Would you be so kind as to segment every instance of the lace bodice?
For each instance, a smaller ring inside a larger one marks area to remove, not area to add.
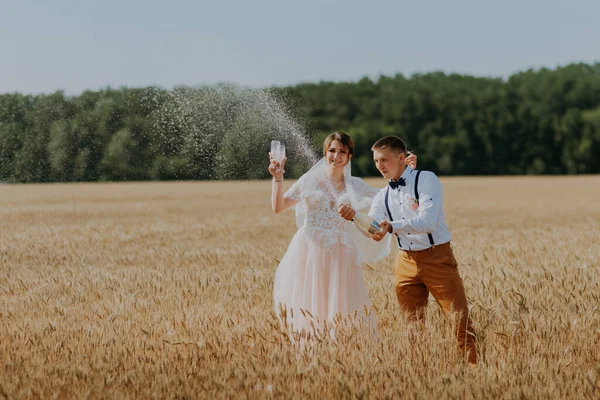
[[[324,184],[320,184],[312,193],[305,197],[306,205],[306,214],[304,224],[306,232],[312,237],[320,241],[324,247],[330,248],[338,242],[348,247],[352,245],[351,238],[348,231],[348,226],[350,223],[343,219],[337,212],[339,204],[343,202],[348,203],[345,189],[338,192],[331,188],[327,188]],[[299,200],[300,193],[291,192],[289,196]]]
[[[310,240],[317,243],[325,250],[331,250],[337,245],[343,245],[354,258],[359,266],[364,261],[375,262],[386,256],[389,252],[389,238],[380,242],[375,242],[358,229],[353,223],[345,220],[338,213],[339,204],[349,204],[357,211],[366,212],[370,210],[371,203],[378,191],[363,182],[360,178],[352,177],[348,165],[344,175],[344,188],[339,191],[332,187],[329,179],[324,179],[325,170],[319,172],[318,167],[324,168],[324,163],[320,162],[297,181],[284,193],[284,197],[298,201],[294,207],[296,214],[296,223],[299,229],[298,233],[303,240]]]

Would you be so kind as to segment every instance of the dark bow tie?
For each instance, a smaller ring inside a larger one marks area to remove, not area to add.
[[[390,180],[388,184],[392,189],[396,189],[400,186],[406,186],[406,184],[404,178],[400,177],[397,181]]]

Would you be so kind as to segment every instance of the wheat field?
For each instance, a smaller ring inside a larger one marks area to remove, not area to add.
[[[479,342],[481,364],[470,369],[461,359],[450,327],[433,301],[430,305],[424,326],[409,324],[400,313],[393,289],[392,258],[363,268],[378,324],[379,337],[371,338],[350,329],[341,332],[335,340],[319,339],[300,352],[290,343],[273,312],[272,288],[275,269],[295,231],[293,212],[275,215],[270,210],[270,182],[204,182],[19,185],[0,185],[0,398],[508,398],[600,398],[600,176],[579,177],[443,178],[445,210]],[[380,178],[367,181],[376,187],[385,184]]]

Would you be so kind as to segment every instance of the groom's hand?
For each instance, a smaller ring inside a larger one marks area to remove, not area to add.
[[[411,152],[410,151],[407,155],[405,162],[406,164],[414,170],[416,170],[417,162],[417,155]]]
[[[381,226],[382,230],[371,235],[371,238],[376,241],[380,241],[384,238],[387,233],[392,233],[392,227],[391,222],[387,221],[388,220],[384,220],[379,223],[380,228]]]
[[[355,214],[355,212],[350,205],[343,204],[342,203],[338,209],[338,212],[341,217],[347,220],[352,220]]]

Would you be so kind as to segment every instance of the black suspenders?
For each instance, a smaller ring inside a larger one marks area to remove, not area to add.
[[[390,222],[393,221],[393,217],[390,210],[389,205],[389,188],[390,190],[389,184],[386,191],[385,200],[385,204],[388,215],[390,219]],[[399,247],[402,248],[399,236],[396,233],[396,239]]]
[[[386,191],[385,200],[385,204],[388,215],[390,219],[390,221],[393,221],[393,217],[390,210],[389,205],[389,191],[390,187],[388,186]],[[418,186],[419,176],[421,172],[419,169],[415,178],[415,184],[414,188],[415,198],[418,204],[419,199]],[[434,245],[434,241],[431,233],[426,234],[428,235],[429,241],[432,246]],[[401,244],[400,243],[400,239],[398,235],[396,235],[397,242],[399,247],[402,248]]]
[[[415,198],[418,204],[419,200],[419,196],[418,187],[419,176],[421,172],[420,169],[417,173],[415,181],[415,185],[414,190],[415,194]],[[432,246],[434,245],[434,241],[431,233],[428,233],[428,235],[429,241]]]

